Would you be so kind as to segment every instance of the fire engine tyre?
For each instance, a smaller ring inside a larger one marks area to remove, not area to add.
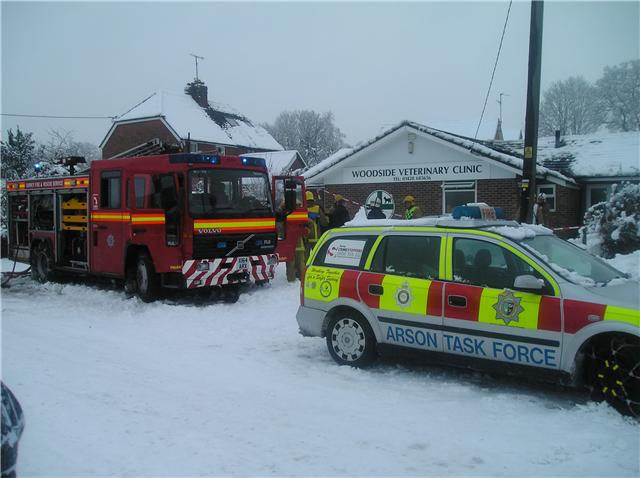
[[[588,359],[586,366],[586,380],[594,399],[607,401],[613,407],[623,414],[640,417],[640,339],[626,336],[614,336],[605,340],[594,343],[589,350]]]
[[[332,357],[339,365],[348,365],[359,368],[363,368],[373,363],[377,357],[375,337],[367,321],[360,314],[353,312],[341,312],[330,320],[327,329],[326,338],[327,346]]]
[[[145,254],[141,254],[138,258],[136,265],[135,278],[136,276],[136,288],[138,295],[143,302],[153,302],[158,296],[160,287],[158,275],[149,256]]]
[[[50,247],[47,242],[41,242],[36,246],[34,247],[31,257],[31,276],[33,280],[41,283],[45,283],[54,280],[53,267],[53,261]]]

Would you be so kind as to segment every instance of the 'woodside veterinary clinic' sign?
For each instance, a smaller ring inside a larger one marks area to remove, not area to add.
[[[426,164],[422,166],[412,165],[397,165],[386,167],[381,166],[346,168],[343,172],[343,179],[345,183],[376,183],[395,182],[428,181],[467,180],[487,179],[491,178],[490,166],[482,162],[448,162],[446,163]]]

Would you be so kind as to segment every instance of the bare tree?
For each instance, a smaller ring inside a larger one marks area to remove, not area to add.
[[[563,135],[591,133],[598,129],[605,121],[602,105],[598,94],[598,90],[581,76],[567,78],[567,80],[554,82],[544,93],[540,111],[540,135],[553,135],[556,130],[560,130]]]
[[[64,157],[73,156],[84,156],[88,163],[95,159],[99,159],[100,155],[99,149],[91,143],[75,141],[72,133],[68,131],[51,130],[49,134],[49,141],[38,146],[37,153],[37,157],[40,164],[39,176],[52,176],[69,174],[68,170],[59,164],[59,160]]]
[[[607,122],[610,129],[620,131],[640,131],[640,60],[635,60],[622,63],[613,67],[605,67],[603,75],[597,82],[597,86],[605,104],[608,117]]]
[[[331,112],[321,114],[311,110],[296,110],[294,111],[284,111],[278,116],[273,124],[267,124],[263,125],[269,132],[285,149],[298,151],[310,166],[329,156],[339,149],[344,146],[344,135],[334,123],[334,118]]]

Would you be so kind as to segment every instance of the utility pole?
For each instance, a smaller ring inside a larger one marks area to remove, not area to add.
[[[520,222],[532,222],[532,209],[536,194],[536,167],[540,92],[541,58],[543,23],[543,0],[532,0],[531,7],[529,54],[528,67],[528,79],[525,128],[524,149],[520,214]]]
[[[194,57],[195,61],[195,65],[196,75],[195,77],[196,81],[199,81],[198,74],[198,59],[203,60],[204,60],[204,57],[196,55],[192,53],[189,54]]]

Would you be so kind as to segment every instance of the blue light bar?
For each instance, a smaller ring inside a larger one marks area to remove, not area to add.
[[[173,154],[169,155],[169,163],[199,163],[220,164],[220,160],[219,156],[210,154],[201,154],[184,153],[180,154]]]
[[[245,166],[250,166],[266,168],[266,163],[265,159],[261,158],[247,157],[241,157],[242,163]]]
[[[465,205],[463,206],[458,206],[453,209],[452,214],[453,219],[467,218],[478,219],[505,219],[504,209],[500,207],[486,207]]]

